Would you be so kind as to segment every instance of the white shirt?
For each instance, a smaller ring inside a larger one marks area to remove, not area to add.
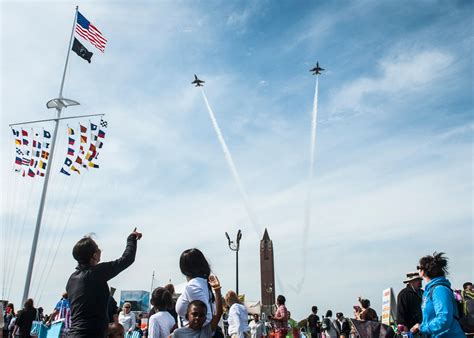
[[[249,324],[251,335],[252,338],[261,338],[263,334],[264,325],[262,321],[259,320],[259,321],[252,320]]]
[[[166,338],[170,335],[171,331],[175,324],[174,318],[166,311],[160,311],[150,316],[148,324],[148,337],[153,338]]]
[[[188,324],[188,321],[184,318],[187,312],[187,308],[189,303],[195,300],[201,300],[206,304],[207,310],[206,320],[204,324],[205,325],[209,324],[211,320],[213,315],[213,311],[212,306],[210,302],[210,291],[208,287],[208,282],[205,278],[197,277],[188,281],[188,283],[183,293],[179,297],[176,303],[176,311],[183,321],[184,325]]]
[[[134,313],[130,311],[129,313],[125,314],[124,311],[121,311],[118,319],[120,324],[123,326],[125,334],[131,329],[135,329],[136,321],[135,315]]]
[[[250,329],[248,325],[248,314],[247,309],[243,305],[238,303],[234,303],[229,309],[228,320],[228,325],[229,323],[228,329],[229,335],[237,334],[240,337],[244,337],[244,333],[249,331]]]

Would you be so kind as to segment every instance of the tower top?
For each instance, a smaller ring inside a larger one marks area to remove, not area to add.
[[[269,235],[268,234],[267,228],[265,228],[264,234],[262,240],[267,241],[271,240],[270,239]]]

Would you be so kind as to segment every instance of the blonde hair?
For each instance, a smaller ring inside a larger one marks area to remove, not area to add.
[[[123,305],[123,309],[128,306],[130,309],[131,311],[131,303],[127,302],[126,301]]]
[[[225,299],[226,303],[230,306],[234,304],[235,303],[239,303],[240,305],[240,301],[235,291],[229,290],[231,291],[228,291],[225,297]]]

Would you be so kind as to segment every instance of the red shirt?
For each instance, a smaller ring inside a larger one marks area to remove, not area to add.
[[[278,329],[287,329],[288,327],[288,313],[287,308],[283,305],[279,305],[276,311],[274,316],[275,320],[275,328]]]

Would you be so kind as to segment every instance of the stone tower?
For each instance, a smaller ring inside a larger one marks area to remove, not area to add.
[[[261,280],[261,292],[262,312],[268,315],[272,313],[272,310],[275,303],[275,288],[274,265],[273,247],[272,242],[268,234],[267,228],[265,231],[262,239],[260,242],[260,258]]]

